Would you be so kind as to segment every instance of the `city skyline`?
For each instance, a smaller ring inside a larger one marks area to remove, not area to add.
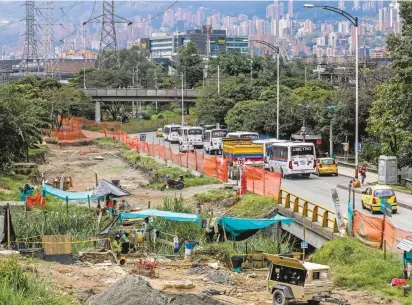
[[[324,14],[327,18],[323,18],[322,11],[312,14],[313,18],[305,18],[306,11],[302,8],[304,2],[295,0],[281,1],[274,0],[264,5],[264,17],[246,12],[232,15],[213,9],[214,2],[198,2],[200,6],[181,7],[176,4],[154,19],[155,14],[137,15],[132,16],[132,26],[122,24],[117,26],[117,38],[119,47],[123,48],[145,38],[184,32],[188,30],[198,29],[205,25],[209,25],[215,30],[225,30],[228,36],[257,36],[273,43],[283,40],[288,42],[290,46],[290,51],[293,56],[340,56],[353,55],[354,49],[354,30],[351,24],[345,19]],[[347,9],[355,14],[364,13],[368,16],[360,20],[359,37],[359,43],[364,46],[364,50],[384,47],[384,36],[389,32],[400,33],[401,27],[397,1],[363,1],[359,0],[351,1],[341,1],[335,1],[339,8]],[[55,26],[56,46],[56,52],[59,57],[76,57],[93,58],[92,53],[98,52],[100,43],[100,25],[92,23],[83,28],[83,22],[88,19],[75,22],[62,22]],[[13,19],[2,17],[0,21],[0,35],[8,25],[17,27],[19,35],[15,44],[0,43],[2,59],[21,57],[23,42],[21,31],[24,27],[24,22],[13,23]],[[126,15],[130,20],[130,13]]]

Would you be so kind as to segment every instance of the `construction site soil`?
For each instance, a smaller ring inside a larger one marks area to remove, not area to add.
[[[267,269],[253,270],[236,274],[219,263],[219,269],[213,271],[209,268],[200,268],[191,271],[192,264],[181,260],[173,261],[165,259],[158,262],[159,277],[154,279],[136,277],[132,276],[135,263],[130,260],[122,267],[115,265],[101,267],[91,264],[65,265],[40,261],[23,262],[26,269],[35,270],[36,274],[49,280],[58,291],[75,296],[79,304],[99,305],[180,304],[190,305],[203,304],[217,304],[254,305],[273,304],[271,296],[267,291]],[[141,184],[147,184],[147,178],[144,173],[133,168],[120,157],[115,149],[105,149],[95,145],[83,146],[66,146],[50,145],[45,164],[40,165],[40,170],[48,180],[53,180],[62,175],[72,177],[73,185],[72,191],[83,191],[95,185],[96,174],[101,178],[112,180],[120,180],[121,185],[133,194],[127,201],[134,207],[146,208],[150,200],[153,206],[162,202],[165,195],[181,195],[190,204],[194,203],[193,194],[207,191],[222,185],[208,185],[190,188],[186,188],[182,191],[171,191],[167,193],[141,187]],[[335,289],[336,295],[345,298],[349,304],[356,305],[386,304],[401,305],[396,301],[387,301],[377,296],[373,296],[365,292],[351,291]],[[190,289],[172,288],[166,288],[167,281],[189,281],[193,283]],[[207,290],[221,292],[213,297],[200,296]],[[209,262],[217,262],[209,256]],[[103,160],[98,160],[94,158],[102,156]]]

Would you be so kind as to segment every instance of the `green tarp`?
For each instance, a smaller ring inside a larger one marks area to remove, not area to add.
[[[276,215],[275,217],[267,219],[261,219],[239,218],[225,217],[223,216],[218,219],[218,225],[224,229],[228,233],[232,236],[235,237],[247,231],[253,230],[257,230],[267,228],[272,225],[280,222],[288,225],[294,221],[294,219],[285,217],[280,215]]]

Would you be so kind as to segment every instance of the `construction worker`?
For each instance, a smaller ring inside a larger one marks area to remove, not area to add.
[[[127,231],[125,231],[123,235],[122,235],[120,239],[121,251],[122,254],[127,254],[129,252],[130,244],[128,237],[129,235],[128,229]]]
[[[144,237],[145,241],[149,242],[151,244],[152,240],[153,242],[155,237],[155,232],[153,224],[149,221],[149,217],[145,217],[144,220],[145,225],[144,228]]]
[[[113,253],[116,253],[114,254],[119,255],[121,251],[120,240],[120,235],[118,234],[117,233],[113,241],[112,242],[112,249]]]

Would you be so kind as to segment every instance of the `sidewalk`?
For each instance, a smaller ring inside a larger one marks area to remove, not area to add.
[[[399,206],[407,209],[412,210],[412,194],[407,193],[394,190],[398,201]],[[360,194],[366,189],[368,185],[375,184],[378,182],[378,174],[374,173],[367,172],[366,177],[366,183],[360,188],[355,189],[356,193]],[[353,178],[355,174],[355,173],[353,168],[341,167],[343,166],[339,167],[339,175],[348,177]],[[343,189],[348,190],[348,185],[338,185],[339,188]]]

